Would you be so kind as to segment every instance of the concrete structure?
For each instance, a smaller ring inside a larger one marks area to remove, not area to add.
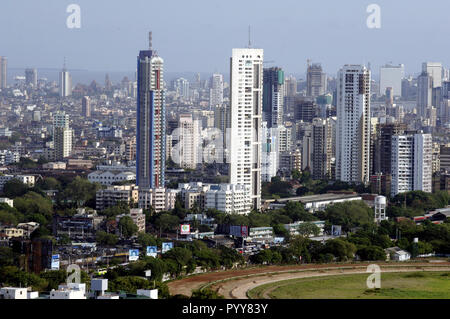
[[[210,189],[205,192],[205,205],[204,205],[206,209],[216,209],[225,213],[230,214],[246,214],[250,213],[252,206],[252,201],[249,195],[248,186],[244,185],[221,184],[216,186],[211,186]]]
[[[221,106],[223,103],[223,76],[222,74],[214,73],[211,78],[210,81],[210,97],[209,102],[210,108]]]
[[[123,202],[129,204],[131,201],[138,204],[138,188],[134,185],[126,185],[120,186],[114,185],[116,186],[109,186],[105,189],[98,190],[96,194],[96,210],[102,210],[108,207],[116,205],[119,202]]]
[[[387,88],[391,88],[393,92],[393,96],[401,96],[402,88],[402,81],[405,75],[404,66],[402,63],[397,66],[386,64],[380,68],[380,83],[379,92],[380,96],[384,95]]]
[[[196,169],[197,165],[202,163],[201,132],[201,122],[193,119],[192,114],[180,114],[179,119],[179,126],[172,134],[172,141],[176,140],[177,144],[171,148],[171,159],[182,168]]]
[[[311,223],[315,225],[319,228],[319,232],[318,236],[322,236],[325,224],[325,221],[312,221],[310,222],[299,221],[289,224],[285,224],[284,226],[291,236],[297,236],[301,234],[299,231],[299,226],[300,228],[303,223]],[[309,237],[313,237],[315,235],[311,233]]]
[[[179,191],[177,190],[165,188],[155,188],[151,189],[139,190],[139,200],[138,204],[139,208],[146,209],[153,208],[154,212],[167,211],[171,210],[175,208],[176,198]]]
[[[261,203],[261,134],[262,112],[263,68],[263,49],[233,49],[231,61],[231,86],[230,91],[231,101],[230,160],[230,183],[236,185],[245,185],[250,187],[248,189],[253,203],[252,207],[259,210]]]
[[[126,181],[132,181],[136,180],[136,175],[134,172],[130,171],[95,171],[89,174],[88,175],[88,180],[91,182],[95,183],[95,182],[99,183],[103,185],[111,185],[114,183]]]
[[[10,207],[14,207],[13,202],[15,202],[11,199],[5,197],[1,197],[3,198],[0,198],[0,203],[4,203],[10,206]]]
[[[307,96],[316,97],[325,94],[327,89],[327,78],[325,73],[323,72],[321,64],[317,63],[310,64],[308,61],[307,72]]]
[[[402,261],[406,261],[410,259],[411,258],[411,254],[408,252],[403,250],[398,247],[393,247],[385,249],[387,260]]]
[[[8,180],[16,179],[29,186],[32,187],[35,185],[35,176],[31,175],[13,175],[7,174],[5,175],[0,175],[0,191],[3,191],[3,188],[6,182],[10,181]]]
[[[59,74],[59,91],[60,97],[67,97],[72,95],[72,78],[69,72],[64,65],[63,69]]]
[[[131,218],[138,229],[138,232],[145,232],[145,215],[142,208],[131,208],[129,214],[125,214],[117,215],[116,217],[116,221],[119,222],[121,218],[125,217],[126,216],[131,217]]]
[[[137,105],[137,153],[136,158],[137,164],[137,184],[141,189],[146,188],[164,187],[165,183],[166,139],[165,118],[166,114],[165,107],[165,92],[163,76],[163,68],[164,62],[162,58],[157,55],[156,51],[152,49],[151,38],[150,32],[150,45],[149,50],[144,50],[140,51],[137,61],[137,74],[138,90]]]
[[[27,68],[29,69],[25,69],[25,82],[27,86],[32,86],[35,90],[37,87],[37,69],[33,68]]]
[[[276,129],[267,127],[267,122],[263,121],[262,124],[262,144],[261,157],[261,178],[263,182],[270,182],[272,177],[276,176],[278,168],[279,154],[278,147],[279,143],[277,143]]]
[[[89,96],[84,96],[82,99],[82,115],[85,117],[90,117],[91,115],[91,101]]]
[[[9,165],[14,163],[18,163],[20,160],[20,153],[8,150],[0,150],[0,165]]]
[[[424,62],[422,65],[422,72],[425,72],[429,74],[432,78],[432,86],[433,88],[442,87],[442,69],[443,71],[442,63],[438,62]]]
[[[429,109],[431,109],[432,105],[433,77],[429,74],[425,72],[421,72],[423,73],[419,76],[417,80],[417,112],[419,116],[426,117],[428,116]]]
[[[377,196],[375,199],[374,203],[375,215],[375,222],[379,223],[382,221],[387,219],[386,214],[387,200],[385,196]]]
[[[370,175],[370,83],[371,73],[365,66],[359,65],[345,65],[338,73],[337,108],[337,129],[336,138],[337,142],[336,151],[336,179],[341,181],[368,184]]]
[[[392,137],[392,173],[391,196],[394,196],[400,193],[416,190],[421,190],[425,192],[432,192],[432,139],[431,134],[416,133],[418,134],[398,135]]]
[[[312,126],[312,152],[311,156],[312,164],[311,171],[313,179],[331,179],[332,177],[331,165],[333,156],[333,148],[336,146],[333,144],[334,122],[330,119],[326,119],[314,118]]]
[[[7,86],[7,57],[3,56],[0,56],[0,89],[5,89]]]
[[[0,288],[0,299],[27,299],[28,290],[27,288],[7,287],[2,287],[4,288]]]
[[[271,67],[263,70],[263,93],[262,120],[266,122],[269,128],[277,126],[283,124],[284,96],[284,72],[281,68],[277,67]]]
[[[64,112],[58,112],[53,116],[53,143],[55,151],[55,160],[61,160],[71,155],[72,149],[72,142],[73,132],[70,128],[69,123],[69,115]]]
[[[266,201],[269,202],[269,208],[279,208],[284,207],[287,202],[291,201],[296,202],[294,201],[300,202],[304,205],[304,209],[312,213],[323,210],[330,205],[351,201],[358,201],[363,200],[361,196],[357,194],[342,194],[326,193],[328,194],[312,195],[297,197],[282,198],[282,199]]]
[[[44,163],[42,166],[43,169],[58,170],[65,170],[67,165],[66,164],[65,162],[47,162],[49,163]]]

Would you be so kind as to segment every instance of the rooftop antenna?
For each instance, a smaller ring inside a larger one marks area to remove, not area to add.
[[[150,31],[149,34],[149,50],[152,50],[152,31]]]
[[[249,24],[248,29],[248,48],[251,48],[251,27]]]
[[[64,55],[63,69],[65,72],[66,68],[66,58]]]

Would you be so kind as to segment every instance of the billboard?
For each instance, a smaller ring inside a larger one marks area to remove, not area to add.
[[[241,226],[230,226],[229,233],[231,235],[237,237],[248,237],[248,226],[243,225]]]
[[[156,258],[157,254],[157,246],[147,246],[146,253],[147,256],[151,256]]]
[[[59,254],[55,254],[57,255],[52,255],[51,264],[51,270],[59,270],[60,268],[60,258]]]
[[[190,234],[190,224],[182,224],[180,227],[180,234],[182,235],[186,235]]]
[[[164,253],[168,251],[173,248],[173,243],[171,242],[163,242],[162,245],[162,253]]]
[[[135,261],[139,259],[139,250],[137,249],[130,249],[129,252],[129,261]]]
[[[341,236],[342,230],[342,226],[338,225],[332,225],[331,231],[331,235],[334,236]]]

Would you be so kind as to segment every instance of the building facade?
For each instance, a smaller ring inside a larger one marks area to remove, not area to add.
[[[231,107],[230,162],[230,183],[249,186],[249,190],[252,200],[254,209],[259,209],[261,204],[261,142],[262,134],[261,130],[262,116],[263,65],[263,49],[233,49],[231,61]]]
[[[338,73],[337,108],[337,129],[336,138],[337,142],[336,153],[336,179],[341,181],[368,184],[370,175],[370,83],[371,73],[365,66],[359,65],[345,65]]]

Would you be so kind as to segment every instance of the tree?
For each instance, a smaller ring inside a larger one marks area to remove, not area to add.
[[[96,234],[96,242],[102,245],[113,246],[118,242],[118,238],[116,235],[107,233],[103,231],[98,231]]]
[[[385,261],[387,256],[386,255],[386,254],[382,248],[378,246],[362,246],[362,247],[358,249],[356,253],[361,259],[361,260],[374,261]]]
[[[320,234],[320,230],[318,226],[312,223],[308,222],[303,222],[305,223],[301,223],[298,227],[297,230],[300,235],[304,237],[310,237],[311,235],[316,236],[317,236]]]
[[[13,265],[14,261],[14,254],[12,248],[8,247],[0,247],[0,267]]]
[[[155,246],[157,245],[157,241],[155,237],[153,235],[141,232],[138,234],[137,240],[139,244],[143,247],[150,246]]]
[[[71,201],[75,202],[76,206],[79,207],[83,206],[86,203],[95,198],[97,190],[101,189],[101,185],[97,183],[92,183],[86,179],[77,176],[72,182],[68,184],[64,192],[64,197],[71,200]]]
[[[118,224],[119,230],[120,228],[121,235],[125,237],[125,238],[129,238],[136,234],[138,230],[138,228],[131,217],[129,216],[125,216],[120,219],[120,220]]]
[[[56,179],[52,177],[46,177],[42,179],[41,179],[36,183],[36,187],[37,187],[43,190],[60,190],[61,188],[61,183]]]
[[[350,243],[343,239],[339,238],[335,239],[328,240],[325,244],[324,251],[324,253],[328,253],[332,254],[340,261],[345,261],[353,258],[356,251],[356,247],[354,244]]]
[[[14,198],[19,197],[24,195],[28,192],[30,188],[25,184],[20,181],[20,180],[13,178],[5,183],[3,188],[3,192],[6,197],[10,198]]]
[[[185,248],[179,247],[175,247],[164,254],[163,257],[166,261],[166,259],[170,259],[176,262],[176,275],[180,275],[182,272],[183,267],[186,266],[189,261],[192,257],[192,252],[189,250]]]
[[[149,281],[140,277],[134,276],[125,276],[121,277],[116,278],[118,279],[111,280],[108,284],[108,290],[111,291],[124,291],[128,293],[135,293],[139,289],[152,289],[151,285]]]
[[[164,214],[160,214],[156,219],[154,224],[158,229],[159,227],[160,232],[163,231],[171,231],[175,229],[180,223],[180,219],[176,216],[171,215],[167,213],[162,213]]]
[[[59,285],[65,283],[67,279],[68,273],[64,270],[54,270],[50,271],[46,271],[41,273],[40,276],[41,278],[46,280],[48,283],[48,290],[57,289]]]

